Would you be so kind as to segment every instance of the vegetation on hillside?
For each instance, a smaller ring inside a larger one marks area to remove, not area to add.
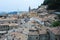
[[[43,3],[43,5],[48,5],[48,8],[46,9],[56,10],[60,10],[60,0],[45,0]]]
[[[51,23],[51,26],[54,27],[60,26],[60,21],[55,21]]]
[[[60,19],[60,14],[56,16],[58,16],[58,19]]]

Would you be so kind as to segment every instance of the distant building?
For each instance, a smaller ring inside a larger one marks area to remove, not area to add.
[[[37,11],[37,13],[47,12],[46,7],[47,9],[47,5],[43,5],[39,7]]]
[[[56,27],[54,28],[50,28],[48,31],[50,36],[50,40],[60,40],[60,27]]]
[[[60,40],[60,31],[59,27],[55,28],[57,27],[53,28],[42,28],[41,30],[41,27],[38,31],[38,29],[30,29],[29,32],[28,36],[28,40]]]
[[[29,32],[28,36],[28,40],[39,40],[39,35],[38,30],[34,29],[30,29]]]
[[[7,18],[8,16],[8,14],[0,13],[0,18]]]
[[[29,5],[29,13],[31,11],[31,7]]]

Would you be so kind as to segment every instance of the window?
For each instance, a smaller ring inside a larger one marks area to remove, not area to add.
[[[14,22],[17,23],[17,21]]]
[[[21,40],[21,38],[17,39],[20,40]]]
[[[32,38],[30,37],[29,37],[30,39]]]
[[[35,38],[38,39],[38,37]]]
[[[8,23],[10,23],[9,21]]]
[[[34,30],[29,30],[30,32],[34,32]]]
[[[12,23],[14,23],[13,20]]]
[[[17,23],[17,20],[15,20],[15,23]]]
[[[57,40],[57,38],[54,39]]]
[[[24,23],[19,23],[22,24]]]

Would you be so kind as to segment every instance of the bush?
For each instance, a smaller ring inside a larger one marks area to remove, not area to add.
[[[60,21],[55,21],[51,23],[51,26],[55,27],[60,26]]]

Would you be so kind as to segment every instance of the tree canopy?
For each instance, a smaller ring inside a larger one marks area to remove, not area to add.
[[[46,9],[56,10],[60,10],[60,0],[45,0],[43,3],[43,5],[48,5],[48,8]]]
[[[55,27],[60,26],[60,21],[55,21],[51,23],[51,26]]]

